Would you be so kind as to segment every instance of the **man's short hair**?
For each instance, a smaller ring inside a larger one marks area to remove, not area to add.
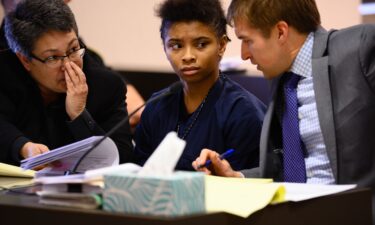
[[[232,0],[232,1],[228,9],[227,19],[229,24],[233,25],[234,20],[241,19],[245,19],[252,28],[260,29],[265,37],[269,37],[271,28],[280,21],[285,21],[290,26],[294,27],[299,33],[309,33],[314,31],[321,25],[320,16],[315,0]]]

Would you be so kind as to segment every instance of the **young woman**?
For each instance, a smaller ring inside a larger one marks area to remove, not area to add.
[[[228,159],[233,167],[240,169],[257,167],[259,159],[259,139],[265,108],[261,101],[233,81],[219,70],[219,63],[224,54],[228,40],[226,29],[226,20],[219,0],[166,0],[160,7],[157,12],[162,21],[160,31],[166,56],[174,70],[183,84],[183,89],[156,102],[147,105],[143,113],[140,124],[137,128],[135,136],[136,145],[135,152],[139,163],[143,164],[169,131],[176,131],[179,137],[187,141],[187,145],[176,167],[179,170],[193,170],[192,163],[199,155],[202,148],[210,148],[217,149],[220,154],[232,147],[236,152]],[[163,92],[162,91],[153,95],[155,96]]]

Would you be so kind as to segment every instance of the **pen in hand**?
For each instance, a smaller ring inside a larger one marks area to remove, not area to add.
[[[220,160],[222,160],[230,156],[234,153],[234,149],[230,149],[228,150],[219,156]],[[205,163],[198,166],[198,169],[202,169],[201,168],[210,166],[212,162],[211,160],[207,160]]]

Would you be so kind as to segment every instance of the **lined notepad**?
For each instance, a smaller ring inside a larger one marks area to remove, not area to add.
[[[0,163],[0,176],[14,177],[18,177],[33,178],[35,174],[35,171],[31,170],[23,170],[22,168],[15,166],[3,163]]]
[[[233,178],[229,178],[213,176],[206,176],[205,184],[206,190],[206,206],[207,212],[218,212],[222,211],[246,218],[253,213],[265,207],[271,203],[280,202],[284,200],[285,192],[284,186],[282,184],[272,183],[272,179],[253,179]]]
[[[313,184],[280,183],[273,183],[271,179],[255,179],[229,178],[213,176],[206,176],[205,182],[206,192],[206,206],[207,212],[218,212],[222,211],[246,218],[255,212],[265,207],[270,204],[276,204],[289,201],[297,202],[337,193],[355,188],[356,184],[350,185],[335,185]]]

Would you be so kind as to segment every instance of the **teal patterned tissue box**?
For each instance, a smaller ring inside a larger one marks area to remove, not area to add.
[[[108,174],[104,176],[104,180],[105,186],[103,196],[103,206],[104,210],[114,212],[122,212],[147,215],[178,216],[205,212],[205,195],[204,174],[196,172],[177,172],[169,176],[139,176],[135,174]]]

